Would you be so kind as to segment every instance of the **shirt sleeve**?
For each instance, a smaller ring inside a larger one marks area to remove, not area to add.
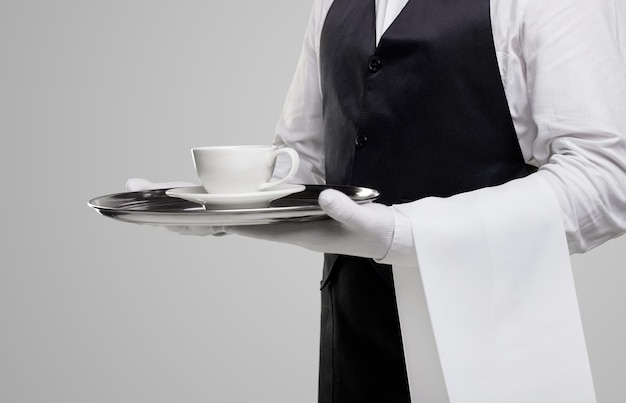
[[[528,95],[533,119],[537,127],[537,136],[532,149],[534,158],[540,164],[539,175],[546,180],[557,198],[562,211],[570,252],[584,252],[621,233],[626,229],[626,122],[626,76],[624,31],[626,27],[626,13],[621,0],[577,0],[573,1],[548,0],[540,2],[529,1],[520,28],[521,48],[527,76]]]
[[[287,146],[295,149],[300,157],[300,167],[298,173],[291,181],[306,184],[321,184],[325,181],[322,109],[322,98],[318,62],[318,39],[323,19],[325,1],[317,0],[313,6],[303,43],[302,49],[293,79],[286,97],[282,112],[277,125],[274,144],[280,147]],[[285,176],[289,166],[284,160],[278,160],[274,176],[279,177]]]

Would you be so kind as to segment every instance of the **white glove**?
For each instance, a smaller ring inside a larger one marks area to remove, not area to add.
[[[131,192],[136,191],[170,188],[181,187],[187,187],[198,186],[197,184],[186,182],[152,182],[143,178],[129,178],[126,183],[126,189]],[[164,228],[182,235],[205,236],[209,235],[220,236],[225,235],[224,228],[220,226],[184,226],[168,225]]]
[[[193,183],[187,182],[152,182],[146,179],[142,178],[129,178],[126,183],[126,189],[130,192],[148,190],[169,188],[184,187],[188,187],[199,186]]]
[[[297,245],[313,251],[380,259],[384,258],[390,248],[393,239],[395,224],[394,214],[391,207],[375,203],[362,205],[358,205],[343,193],[329,188],[319,195],[319,205],[333,219],[304,222],[285,222],[266,225],[225,227],[226,232],[259,239]]]

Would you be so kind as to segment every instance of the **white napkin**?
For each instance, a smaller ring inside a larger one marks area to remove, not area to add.
[[[396,207],[411,219],[419,267],[394,267],[394,277],[412,399],[413,403],[515,403],[596,402],[560,210],[553,194],[538,174],[493,188],[488,188],[444,199],[429,198]]]

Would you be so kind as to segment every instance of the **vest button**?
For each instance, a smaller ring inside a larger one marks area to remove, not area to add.
[[[370,71],[373,72],[377,72],[381,67],[381,60],[378,56],[374,56],[370,58],[368,66]]]
[[[364,148],[367,144],[368,140],[366,136],[365,136],[360,135],[355,138],[355,144],[358,149],[360,149]]]

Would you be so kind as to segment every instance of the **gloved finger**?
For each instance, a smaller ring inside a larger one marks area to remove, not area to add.
[[[186,187],[191,187],[198,185],[190,182],[173,181],[175,182],[153,182],[143,178],[129,178],[126,183],[126,187],[128,191],[139,191],[157,189],[171,188]]]
[[[234,234],[253,238],[262,239],[279,242],[283,242],[292,243],[294,239],[294,235],[304,230],[303,224],[307,223],[296,223],[285,222],[283,223],[276,223],[265,225],[247,225],[226,227],[225,231],[230,234]]]
[[[136,191],[140,191],[154,189],[153,184],[153,183],[143,178],[131,178],[127,180],[126,185],[126,189],[130,192]]]
[[[307,222],[290,222],[274,223],[266,225],[236,226],[226,227],[226,232],[230,234],[234,234],[252,238],[275,242],[291,244],[301,246],[311,250],[324,251],[324,245],[328,243],[333,243],[333,239],[337,236],[335,230],[340,224],[332,220],[316,220]]]
[[[198,236],[219,236],[228,235],[225,231],[223,226],[181,226],[169,225],[164,227],[173,232],[177,233],[181,235]]]

